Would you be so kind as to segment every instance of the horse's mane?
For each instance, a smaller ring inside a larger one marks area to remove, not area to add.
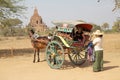
[[[47,36],[41,36],[37,38],[39,40],[33,40],[31,41],[35,44],[43,44],[48,45],[46,44],[50,41]]]
[[[48,39],[48,36],[40,36],[36,39]]]

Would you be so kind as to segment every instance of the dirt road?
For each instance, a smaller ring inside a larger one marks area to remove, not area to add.
[[[48,65],[46,61],[44,61],[45,56],[43,52],[40,56],[42,61],[38,63],[32,63],[33,58],[33,54],[29,54],[29,56],[26,52],[25,55],[17,56],[7,57],[0,57],[0,80],[120,80],[120,36],[119,38],[120,34],[108,34],[104,36],[104,71],[98,72],[94,72],[93,73],[91,64],[90,67],[87,62],[84,65],[78,66],[73,65],[67,58],[68,58],[66,54],[66,60],[62,69],[51,69]],[[0,49],[21,48],[32,48],[31,45],[30,41],[29,39],[15,40],[17,39],[7,40],[6,39],[1,41],[0,42]]]
[[[6,58],[1,58],[0,61],[0,80],[120,80],[120,61],[120,54],[118,53],[112,54],[114,53],[107,53],[105,54],[104,55],[104,71],[98,72],[93,72],[92,70],[92,66],[89,66],[86,62],[84,65],[80,66],[76,66],[72,64],[69,60],[65,61],[64,68],[60,69],[51,69],[48,65],[46,61],[44,61],[44,56],[42,53],[41,58],[42,62],[36,63],[32,63],[33,55],[33,54],[21,56],[17,56]]]

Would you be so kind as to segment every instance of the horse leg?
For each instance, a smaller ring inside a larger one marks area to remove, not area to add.
[[[35,63],[36,57],[36,49],[34,49],[34,56],[33,63]]]
[[[40,49],[38,49],[37,52],[38,57],[38,61],[36,62],[40,62],[40,56],[39,58]]]

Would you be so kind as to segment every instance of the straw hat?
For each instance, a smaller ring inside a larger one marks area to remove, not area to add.
[[[99,31],[101,30],[97,30],[92,34],[97,35],[103,35],[103,32]]]

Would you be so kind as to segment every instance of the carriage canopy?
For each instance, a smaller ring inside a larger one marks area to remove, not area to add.
[[[90,24],[83,21],[53,21],[52,23],[58,27],[58,31],[68,32],[72,32],[72,29],[75,27],[80,27],[84,29],[82,30],[89,31],[90,32],[93,26]]]

